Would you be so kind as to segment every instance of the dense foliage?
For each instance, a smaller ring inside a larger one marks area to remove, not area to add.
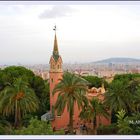
[[[64,131],[62,130],[55,132],[53,132],[53,130],[49,122],[45,121],[41,121],[36,118],[31,118],[30,122],[29,123],[28,127],[24,127],[19,130],[15,130],[15,134],[18,135],[47,135],[62,134],[60,135],[64,134]]]
[[[90,121],[88,120],[91,120],[93,124],[93,133],[96,134],[97,122],[96,124],[97,116],[99,117],[99,124],[100,122],[101,117],[100,119],[100,117],[103,116],[108,119],[109,119],[109,114],[106,109],[103,105],[99,99],[94,97],[95,98],[93,98],[90,100],[88,105],[83,108],[85,109],[82,109],[82,110],[79,117],[82,119]]]
[[[30,70],[20,66],[11,66],[1,70],[0,71],[0,117],[3,118],[0,126],[0,134],[10,134],[11,132],[12,131],[6,128],[13,128],[13,126],[18,127],[26,126],[28,125],[31,118],[31,117],[36,116],[40,117],[49,110],[50,107],[49,102],[49,84],[48,80],[43,80],[41,77],[37,76]],[[7,132],[4,131],[6,130]]]
[[[11,124],[7,121],[5,117],[1,116],[0,117],[0,135],[12,135],[13,133],[13,129]]]
[[[94,87],[98,88],[102,86],[103,83],[106,89],[108,86],[108,84],[105,79],[97,77],[98,76],[84,76],[81,78],[83,78],[89,82],[88,86],[89,84],[89,88]]]
[[[105,126],[101,125],[97,130],[97,134],[129,134],[140,135],[140,74],[123,74],[115,76],[111,83],[106,83],[105,79],[94,76],[83,76],[82,78],[70,73],[66,72],[58,85],[54,88],[53,94],[59,91],[59,97],[56,103],[55,108],[60,115],[63,111],[66,106],[68,109],[70,121],[69,119],[70,132],[74,131],[73,130],[73,119],[74,105],[76,101],[79,107],[84,109],[83,110],[80,115],[81,118],[87,120],[92,120],[94,131],[96,127],[96,116],[108,116],[106,109],[111,111],[112,124],[109,126]],[[53,132],[49,122],[40,121],[40,117],[49,110],[50,106],[49,97],[49,80],[43,80],[41,77],[37,76],[30,70],[20,66],[10,66],[0,71],[0,134],[12,135],[13,134],[38,135],[51,134],[49,135],[60,134],[64,134],[64,130],[60,131]],[[106,90],[105,97],[103,104],[96,99],[95,98],[89,102],[86,97],[87,85],[91,88],[92,87],[101,87],[103,82]],[[33,117],[37,115],[38,119]]]
[[[9,66],[11,67],[7,67],[3,70],[0,70],[0,91],[1,91],[6,87],[10,85],[13,85],[14,81],[16,80],[14,79],[23,78],[21,79],[27,83],[29,88],[30,88],[34,91],[40,102],[39,108],[39,112],[35,112],[38,113],[35,115],[40,115],[44,113],[48,110],[49,110],[50,106],[49,108],[49,84],[47,80],[45,82],[41,77],[34,75],[34,74],[31,70],[24,68],[26,67],[18,66]],[[45,105],[45,109],[44,107]]]
[[[106,126],[102,125],[97,128],[97,134],[100,135],[113,135],[117,134],[118,130],[118,128],[116,124],[114,124],[116,123],[112,124],[108,126]]]
[[[124,74],[120,75],[116,75],[113,80],[110,84],[108,89],[106,93],[105,94],[105,100],[104,105],[108,107],[112,112],[112,122],[116,123],[118,128],[118,130],[117,134],[139,134],[140,127],[140,123],[138,123],[140,119],[139,115],[140,111],[140,74]]]
[[[129,121],[128,116],[124,116],[126,115],[126,112],[122,109],[119,111],[118,112],[116,115],[118,119],[117,121],[118,133],[119,134],[124,134],[124,135],[128,134],[132,134],[133,130],[129,125]]]
[[[39,101],[34,92],[31,88],[28,87],[28,83],[24,82],[25,81],[21,78],[18,78],[17,80],[16,78],[12,85],[7,86],[1,91],[0,96],[0,114],[1,112],[3,116],[7,116],[14,115],[15,121],[15,127],[19,126],[21,122],[21,120],[24,115],[25,114],[29,112],[29,113],[37,111],[39,107]]]
[[[105,94],[105,105],[107,105],[110,109],[116,113],[122,109],[123,108],[126,112],[130,114],[134,112],[139,109],[139,105],[140,87],[140,74],[125,74],[121,75],[116,75],[114,78],[114,79],[111,84],[110,84],[108,89],[106,93]]]

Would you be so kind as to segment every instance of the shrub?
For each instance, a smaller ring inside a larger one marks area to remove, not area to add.
[[[106,126],[102,125],[97,128],[97,134],[100,135],[112,135],[117,134],[118,129],[116,124],[112,124],[108,126]]]

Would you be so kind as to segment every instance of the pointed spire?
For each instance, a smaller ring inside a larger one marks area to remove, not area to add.
[[[58,48],[57,37],[55,32],[54,46],[53,51],[53,53],[57,54],[55,53],[59,54]]]
[[[59,57],[58,45],[57,41],[56,30],[56,25],[55,25],[53,30],[55,31],[54,45],[53,52],[53,58],[57,61]]]

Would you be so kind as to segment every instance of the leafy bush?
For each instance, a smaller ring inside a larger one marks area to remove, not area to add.
[[[129,124],[133,131],[133,135],[139,135],[140,133],[140,113],[133,113],[135,114],[131,114],[133,115],[128,117]]]
[[[117,134],[118,129],[116,124],[112,124],[108,126],[106,126],[102,125],[97,128],[97,134],[100,135],[112,135]]]
[[[0,121],[0,135],[12,135],[13,133],[13,129],[9,122],[4,119],[1,119],[1,117],[0,118],[1,120]]]
[[[15,130],[15,134],[18,135],[52,135],[53,133],[53,131],[50,124],[48,122],[39,120],[36,118],[31,118],[30,122],[28,126],[29,127],[24,127],[18,130]]]
[[[56,131],[54,133],[50,123],[47,121],[42,121],[37,119],[37,116],[36,118],[32,118],[30,121],[28,126],[26,127],[24,127],[18,130],[15,130],[15,134],[18,135],[53,135],[57,134],[55,135],[60,135],[64,134],[64,130]]]
[[[130,126],[128,116],[126,116],[126,112],[122,109],[120,112],[119,110],[117,115],[116,113],[117,118],[118,118],[117,122],[118,130],[118,134],[125,134],[123,135],[133,134],[133,130]]]

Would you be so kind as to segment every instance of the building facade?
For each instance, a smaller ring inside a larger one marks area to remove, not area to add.
[[[51,123],[52,123],[52,127],[56,129],[60,129],[66,127],[66,126],[64,125],[68,123],[66,118],[67,118],[67,113],[65,109],[64,113],[60,116],[55,109],[55,106],[54,108],[57,98],[58,94],[56,93],[53,97],[52,92],[54,88],[58,83],[60,79],[61,79],[63,74],[62,63],[63,63],[62,60],[61,56],[59,54],[57,39],[56,33],[55,32],[54,44],[53,53],[50,59],[50,69],[49,73],[50,91],[50,110],[53,115],[53,119]]]
[[[60,115],[61,114],[57,114],[57,112],[54,107],[57,100],[58,95],[56,92],[54,96],[52,93],[54,88],[59,82],[61,78],[62,80],[63,73],[63,69],[62,64],[63,64],[61,56],[59,54],[57,38],[56,33],[55,31],[54,43],[53,52],[49,62],[50,66],[49,76],[50,84],[50,113],[46,114],[49,116],[50,115],[52,127],[57,130],[62,128],[64,129],[68,127],[69,121],[69,111],[68,113],[67,108],[65,108],[63,113]],[[80,111],[82,110],[79,110],[77,104],[75,104],[73,118],[73,123],[74,127],[78,127],[82,122],[79,117]],[[103,99],[103,95],[105,91],[104,89],[101,89],[105,87],[102,87],[99,91],[98,89],[97,92],[92,92],[96,90],[92,90],[94,89],[88,91],[87,96],[90,100],[91,98],[92,97],[98,96],[97,95],[101,98],[101,100]],[[102,122],[101,123],[105,125],[106,125],[110,124],[110,120],[108,120],[103,117],[101,117]],[[92,127],[92,121],[91,124],[87,124],[90,126],[91,125]],[[99,95],[101,92],[101,96],[100,97]],[[97,117],[97,122],[98,120],[98,115]],[[98,121],[97,124],[98,126]],[[52,116],[51,114],[52,112]],[[85,121],[84,123],[86,123]]]

